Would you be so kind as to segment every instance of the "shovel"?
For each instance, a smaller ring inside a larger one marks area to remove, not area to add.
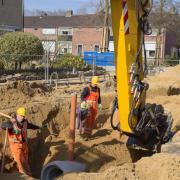
[[[2,158],[1,171],[2,174],[4,170],[5,156],[6,148],[7,144],[8,130],[8,128],[6,128],[5,139],[3,147]]]
[[[5,159],[5,155],[7,143],[8,132],[8,128],[6,128],[5,138],[3,147],[2,156],[1,172],[2,174],[4,170]],[[12,117],[3,113],[0,112],[0,115],[5,117],[11,119]]]

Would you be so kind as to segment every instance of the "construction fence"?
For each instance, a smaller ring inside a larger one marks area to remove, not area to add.
[[[115,60],[114,53],[95,53],[97,52],[90,53],[86,52],[82,58],[84,61],[84,68],[78,68],[75,66],[72,68],[67,68],[66,66],[62,67],[54,67],[53,65],[57,60],[57,58],[59,62],[59,56],[58,58],[51,54],[39,55],[25,55],[17,54],[19,55],[4,54],[0,54],[0,82],[4,82],[8,79],[31,80],[42,80],[49,81],[53,77],[60,79],[65,79],[79,77],[81,78],[85,76],[101,75],[105,76],[107,74],[114,74],[115,70]],[[180,59],[175,59],[165,58],[161,59],[149,58],[147,61],[148,73],[151,75],[163,71],[167,67],[176,65],[180,63]]]

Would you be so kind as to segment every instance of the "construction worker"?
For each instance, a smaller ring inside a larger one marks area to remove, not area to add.
[[[99,80],[98,76],[94,76],[93,78],[92,76],[92,82],[88,86],[84,88],[82,93],[81,96],[81,108],[89,106],[89,112],[85,121],[84,125],[84,129],[83,136],[86,141],[89,140],[90,136],[91,136],[92,130],[94,126],[95,121],[98,110],[98,109],[102,109],[101,100],[100,92],[100,88],[98,87],[99,81]]]
[[[27,129],[32,129],[34,130],[39,129],[41,128],[28,122],[29,121],[25,118],[26,112],[25,108],[21,107],[19,108],[18,108],[15,116],[9,120],[3,123],[1,128],[4,129],[8,128],[8,138],[11,152],[13,157],[17,164],[19,172],[30,176],[32,175],[29,164],[28,158],[28,154],[27,135]]]

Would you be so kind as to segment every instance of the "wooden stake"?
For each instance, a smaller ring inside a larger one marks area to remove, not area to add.
[[[5,159],[5,155],[7,143],[8,132],[8,128],[6,128],[5,138],[3,147],[2,158],[1,171],[2,174],[4,170]]]

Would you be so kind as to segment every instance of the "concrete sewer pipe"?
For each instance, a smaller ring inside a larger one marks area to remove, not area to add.
[[[48,164],[42,169],[41,174],[41,178],[39,179],[44,180],[54,180],[54,179],[67,173],[78,172],[82,172],[86,170],[86,165],[81,163],[70,161],[55,161],[53,162],[52,162]]]

